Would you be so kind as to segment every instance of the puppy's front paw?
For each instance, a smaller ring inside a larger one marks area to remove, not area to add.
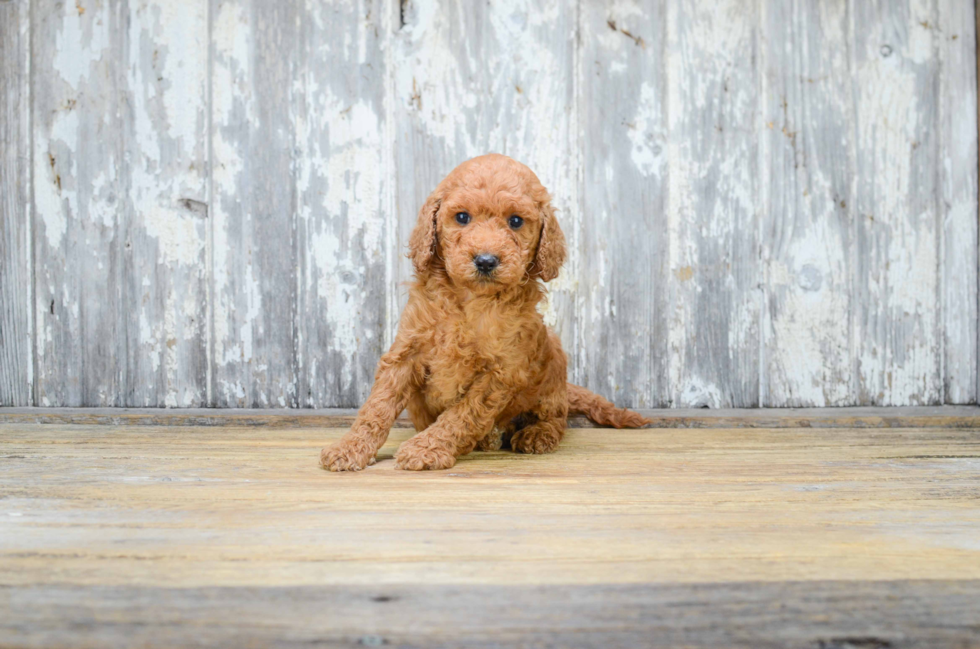
[[[424,434],[419,434],[401,444],[395,455],[396,468],[415,471],[426,470],[441,470],[453,467],[456,461],[456,455],[438,440]]]
[[[541,454],[553,452],[557,449],[561,440],[561,433],[553,428],[538,424],[529,426],[514,433],[510,441],[511,447],[515,452],[534,454]]]
[[[322,449],[320,457],[320,464],[322,468],[332,471],[358,471],[363,469],[367,466],[375,463],[375,451],[362,442],[342,439],[333,445]]]

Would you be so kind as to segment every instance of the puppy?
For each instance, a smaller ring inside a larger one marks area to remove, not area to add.
[[[397,416],[407,407],[417,434],[400,446],[395,457],[397,468],[412,470],[446,469],[475,448],[493,448],[503,444],[522,454],[554,452],[563,436],[569,411],[584,413],[596,423],[618,427],[638,427],[649,422],[633,411],[616,409],[611,403],[583,388],[566,383],[566,358],[558,337],[546,327],[536,307],[545,294],[542,283],[555,279],[566,256],[565,242],[547,191],[528,167],[505,156],[491,153],[462,163],[443,180],[423,204],[409,242],[409,252],[416,274],[394,343],[380,361],[372,391],[349,432],[321,452],[321,466],[332,471],[357,471],[373,463]]]

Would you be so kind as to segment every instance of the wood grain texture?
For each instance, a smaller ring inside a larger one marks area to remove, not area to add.
[[[32,211],[30,173],[30,6],[27,0],[0,2],[0,406],[24,406],[33,404],[33,324],[32,317],[33,287],[33,262],[31,240]]]
[[[183,8],[165,0],[126,5],[125,59],[121,62],[125,128],[121,149],[126,187],[115,244],[119,246],[121,263],[120,284],[123,330],[115,334],[124,340],[127,357],[123,382],[123,404],[146,406],[191,407],[207,405],[207,313],[208,271],[206,253],[208,230],[208,145],[207,141],[208,21],[206,4],[199,2]]]
[[[294,176],[295,154],[293,88],[303,77],[298,65],[299,17],[296,4],[253,0],[210,0],[212,27],[212,210],[213,264],[212,403],[219,407],[282,407],[298,405],[296,352],[298,307],[297,262],[297,197]]]
[[[37,402],[42,405],[195,406],[206,404],[206,167],[206,12],[200,7],[177,8],[168,3],[68,3],[39,1],[34,5],[34,185],[37,225],[35,230],[38,381]]]
[[[400,3],[399,28],[392,41],[394,156],[396,179],[397,246],[403,252],[419,208],[441,179],[463,160],[488,152],[504,153],[530,166],[551,193],[561,226],[569,243],[570,255],[561,276],[549,284],[551,294],[545,319],[555,327],[570,350],[574,341],[573,300],[583,299],[576,291],[579,215],[575,184],[578,171],[574,144],[574,44],[575,14],[571,4],[557,0],[528,0],[493,3],[475,3],[432,0]],[[394,269],[396,283],[411,278],[411,265],[402,255]],[[392,314],[398,314],[407,296],[404,290],[393,297]]]
[[[0,632],[22,647],[200,647],[231,646],[247,648],[324,646],[328,647],[391,646],[413,648],[566,647],[572,649],[620,647],[697,647],[815,649],[930,649],[972,647],[980,642],[976,603],[980,593],[980,580],[865,581],[844,581],[562,586],[505,586],[427,585],[258,587],[178,589],[149,586],[97,587],[47,586],[0,589]]]
[[[356,475],[329,474],[316,467],[317,449],[344,430],[71,426],[36,426],[0,425],[0,520],[0,627],[6,642],[19,646],[113,646],[140,638],[149,646],[178,644],[192,628],[199,643],[232,644],[254,628],[258,639],[354,644],[369,634],[429,646],[462,638],[488,646],[575,630],[590,630],[582,646],[612,634],[653,633],[666,646],[698,644],[760,646],[748,628],[772,632],[767,646],[845,647],[842,638],[879,638],[893,646],[970,646],[977,642],[980,536],[980,438],[976,430],[730,429],[671,431],[571,430],[556,455],[524,456],[503,452],[470,454],[449,472],[395,472],[390,455],[411,430],[394,430],[378,464]]]
[[[585,386],[622,405],[644,408],[669,404],[668,363],[668,327],[670,284],[681,281],[668,275],[667,155],[665,1],[582,3],[579,29],[581,44],[578,103],[582,133],[582,218],[577,267],[576,339],[569,353]]]
[[[382,214],[386,184],[382,161],[385,148],[385,71],[381,6],[373,1],[326,5],[315,3],[283,3],[214,1],[214,200],[214,404],[220,407],[238,406],[257,407],[356,405],[367,396],[384,339],[387,235]]]
[[[941,403],[943,396],[940,264],[939,163],[940,126],[937,98],[939,94],[937,12],[931,3],[911,2],[857,2],[851,15],[853,85],[855,97],[855,159],[858,172],[854,177],[853,259],[855,316],[855,358],[858,364],[858,401],[873,405]]]
[[[757,230],[758,212],[758,94],[759,78],[757,46],[759,24],[755,6],[735,0],[707,5],[696,0],[679,0],[667,3],[668,151],[669,162],[668,221],[671,281],[671,311],[669,325],[670,402],[680,407],[747,407],[759,405],[759,334],[760,298]]]
[[[980,489],[980,439],[975,430],[854,429],[571,431],[557,454],[529,457],[508,452],[470,453],[449,471],[413,473],[395,470],[391,454],[413,431],[397,429],[380,453],[378,464],[358,474],[333,476],[317,467],[317,449],[345,431],[225,427],[181,428],[4,425],[0,441],[4,463],[2,512],[6,533],[0,537],[0,574],[7,585],[71,584],[101,586],[150,584],[171,587],[421,583],[498,584],[704,583],[789,580],[980,579],[980,511],[973,505]]]
[[[553,192],[571,253],[544,313],[570,353],[570,377],[627,406],[681,407],[898,405],[975,403],[978,395],[977,93],[975,8],[956,0],[731,2],[711,6],[689,0],[606,0],[581,4],[544,0],[281,3],[259,0],[55,2],[51,0],[4,1],[4,48],[3,111],[3,164],[3,247],[0,265],[0,403],[41,406],[354,407],[366,397],[378,357],[392,338],[412,270],[403,253],[419,205],[444,174],[467,157],[495,150],[527,162]]]
[[[842,406],[859,402],[854,395],[854,369],[851,313],[861,305],[851,298],[851,222],[854,217],[851,185],[855,172],[852,150],[854,109],[848,58],[848,16],[846,2],[799,1],[763,3],[761,50],[763,112],[762,147],[760,152],[761,210],[759,237],[765,264],[762,285],[766,300],[762,317],[762,404],[793,406]]]
[[[942,140],[939,165],[942,175],[940,214],[942,221],[942,257],[944,357],[944,402],[949,403],[972,403],[977,401],[977,359],[978,315],[977,308],[978,246],[970,244],[978,241],[978,182],[974,170],[978,165],[978,141],[977,122],[962,117],[977,112],[977,50],[976,33],[971,27],[975,21],[973,3],[944,0],[939,3],[940,24],[937,34],[941,67],[941,93],[938,98]]]
[[[120,203],[127,199],[120,148],[124,122],[117,108],[121,84],[119,67],[126,30],[119,24],[118,3],[92,5],[82,14],[71,3],[37,1],[33,4],[32,63],[34,69],[33,124],[33,171],[36,221],[34,231],[37,340],[37,405],[124,405],[121,371],[125,364],[125,339],[115,334],[124,330],[121,300],[121,245],[115,233],[127,227],[119,221]]]
[[[387,251],[396,244],[395,233],[386,228],[386,193],[391,191],[394,180],[385,174],[387,140],[385,40],[391,26],[387,20],[390,4],[376,0],[326,4],[310,0],[296,7],[299,30],[296,67],[292,81],[294,121],[297,160],[295,164],[298,286],[295,330],[297,402],[301,407],[358,406],[369,394],[378,360],[384,349],[386,326]]]

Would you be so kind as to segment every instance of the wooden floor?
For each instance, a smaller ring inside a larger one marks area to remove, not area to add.
[[[680,646],[849,648],[980,647],[980,432],[970,429],[742,428],[614,430],[572,429],[558,453],[544,457],[475,452],[446,472],[396,472],[390,456],[412,430],[395,429],[376,466],[358,474],[332,474],[317,468],[318,449],[343,429],[218,426],[129,426],[0,423],[0,647],[347,646],[462,647],[524,646],[547,647]]]

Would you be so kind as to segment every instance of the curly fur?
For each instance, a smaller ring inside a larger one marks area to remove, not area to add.
[[[636,413],[618,409],[600,396],[566,382],[566,357],[557,336],[546,327],[536,307],[545,294],[542,283],[555,279],[566,256],[566,245],[547,191],[529,168],[505,156],[492,154],[470,159],[450,173],[424,202],[408,245],[416,274],[394,343],[379,363],[373,388],[350,431],[321,453],[321,466],[334,471],[360,470],[372,463],[397,416],[407,407],[418,434],[402,444],[395,457],[398,468],[414,470],[451,468],[458,457],[478,448],[498,448],[505,445],[522,454],[554,452],[563,436],[569,411],[582,412],[598,423],[618,427],[638,427],[648,422]],[[494,254],[501,262],[489,277],[480,274],[473,263],[475,255]],[[462,211],[471,215],[471,222],[460,226],[455,216]],[[512,214],[525,219],[516,230],[507,223]]]

